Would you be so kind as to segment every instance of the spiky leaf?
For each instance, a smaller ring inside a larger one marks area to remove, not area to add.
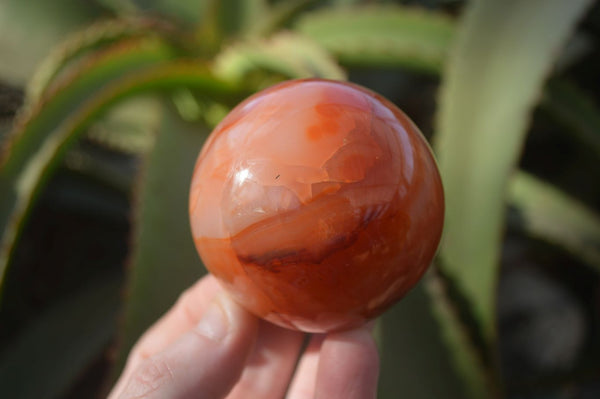
[[[64,39],[68,34],[81,28],[103,14],[101,9],[89,2],[85,3],[78,0],[58,0],[54,1],[34,0],[25,1],[17,0],[2,0],[0,4],[0,55],[0,79],[16,85],[22,85],[32,74],[36,66],[46,55],[49,49]]]
[[[454,25],[451,19],[440,13],[405,7],[358,7],[335,9],[327,9],[306,14],[295,27],[299,32],[311,38],[338,57],[342,63],[354,66],[392,67],[405,67],[427,72],[438,72],[441,67],[454,33]]]
[[[517,210],[523,220],[525,230],[531,235],[566,249],[579,258],[583,260],[600,271],[600,217],[588,209],[582,204],[569,197],[568,195],[530,175],[522,172],[517,174],[510,180],[509,189],[509,196],[512,204]]]
[[[455,47],[448,60],[440,104],[436,149],[445,187],[447,208],[444,236],[441,252],[445,272],[451,277],[468,300],[486,340],[491,343],[494,338],[494,302],[500,246],[503,226],[507,183],[519,155],[530,114],[555,57],[590,1],[580,0],[567,2],[560,0],[503,1],[481,0],[470,3],[459,30]]]
[[[0,358],[0,385],[4,397],[27,399],[63,397],[70,386],[80,375],[82,371],[101,355],[107,347],[115,332],[117,311],[120,303],[120,290],[119,279],[102,277],[72,296],[65,298],[43,314],[30,325],[7,348]]]
[[[268,39],[259,39],[246,43],[237,44],[224,51],[215,61],[214,69],[216,74],[228,80],[241,82],[252,72],[259,70],[274,72],[289,78],[298,78],[317,77],[342,80],[346,79],[346,74],[329,54],[314,42],[299,35],[288,33],[281,33]]]
[[[484,359],[487,354],[482,352],[482,348],[476,346],[474,337],[472,335],[473,331],[461,320],[460,309],[449,297],[447,284],[437,271],[433,270],[428,273],[425,278],[425,288],[430,300],[430,310],[438,323],[444,344],[451,355],[452,362],[456,372],[463,378],[463,386],[468,397],[472,399],[482,399],[497,396],[498,392],[497,382],[494,378],[494,374],[489,364],[485,364]]]
[[[0,251],[0,281],[4,277],[17,239],[29,210],[44,181],[73,139],[109,106],[126,97],[147,91],[178,87],[189,87],[202,89],[206,94],[225,99],[236,101],[240,93],[229,85],[217,80],[202,66],[192,62],[167,62],[171,57],[170,51],[161,46],[130,46],[103,55],[64,86],[52,93],[17,126],[10,145],[4,149],[5,158],[0,167],[0,191],[4,194],[0,199],[0,227],[3,233]]]
[[[592,149],[598,154],[600,154],[600,109],[593,99],[579,88],[573,84],[565,81],[556,80],[550,82],[544,93],[542,101],[542,106],[550,113],[557,118],[586,146]]]
[[[138,188],[137,198],[138,206],[135,217],[135,230],[126,304],[121,332],[116,371],[118,373],[124,365],[128,352],[140,335],[170,307],[183,290],[194,283],[205,271],[195,250],[189,225],[188,208],[189,183],[196,159],[204,140],[210,131],[203,126],[184,123],[171,111],[165,111],[154,148],[150,154]]]
[[[381,374],[379,386],[379,398],[384,399],[395,399],[399,397],[399,393],[408,398],[420,399],[439,398],[455,399],[464,398],[468,388],[464,386],[453,366],[450,349],[466,351],[464,356],[472,356],[468,342],[463,345],[448,345],[444,335],[461,336],[459,322],[449,326],[445,325],[440,329],[437,318],[436,310],[438,306],[445,306],[447,299],[443,292],[432,296],[424,280],[416,286],[405,298],[382,316],[376,331],[377,335],[380,339],[381,352]]]
[[[36,70],[27,86],[27,96],[26,100],[30,105],[38,101],[48,86],[63,69],[72,61],[80,57],[87,52],[96,51],[119,40],[138,38],[145,36],[150,37],[159,32],[166,33],[173,29],[166,23],[156,19],[138,17],[105,21],[94,24],[79,32],[70,35],[63,43],[53,48]]]

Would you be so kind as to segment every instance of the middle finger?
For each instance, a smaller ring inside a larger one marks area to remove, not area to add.
[[[304,336],[303,333],[282,328],[262,320],[259,328],[258,339],[255,348],[239,381],[227,397],[229,399],[259,398],[264,399],[278,399],[283,397],[286,391],[298,357]]]

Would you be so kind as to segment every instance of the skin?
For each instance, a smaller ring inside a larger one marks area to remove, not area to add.
[[[183,293],[175,305],[142,336],[131,352],[123,373],[110,394],[109,399],[157,398],[168,399],[199,398],[208,399],[225,398],[229,399],[250,398],[278,399],[284,397],[290,399],[328,398],[361,399],[376,398],[377,382],[379,371],[379,358],[371,332],[372,324],[342,332],[313,335],[306,350],[301,354],[304,333],[282,328],[261,320],[238,305],[227,296],[212,276],[207,276]]]

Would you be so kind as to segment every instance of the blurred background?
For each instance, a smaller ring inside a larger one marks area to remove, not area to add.
[[[382,1],[337,0],[1,0],[0,5],[0,345],[0,398],[92,398],[105,396],[137,337],[174,302],[181,291],[206,273],[192,245],[188,224],[187,191],[195,159],[208,133],[232,107],[251,93],[285,79],[315,76],[357,82],[388,97],[415,121],[434,148],[445,184],[447,208],[444,238],[436,261],[421,283],[379,320],[376,333],[382,356],[380,398],[600,398],[600,14],[599,2],[585,0],[471,1],[447,0]]]

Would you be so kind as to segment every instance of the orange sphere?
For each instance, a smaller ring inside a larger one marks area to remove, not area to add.
[[[215,129],[199,156],[192,179],[189,210],[194,241],[204,263],[238,302],[255,314],[280,326],[310,332],[325,332],[355,327],[380,314],[403,296],[421,277],[432,260],[441,236],[444,214],[443,188],[432,152],[418,129],[404,113],[386,99],[357,85],[327,80],[310,79],[284,82],[254,95],[237,106]]]

